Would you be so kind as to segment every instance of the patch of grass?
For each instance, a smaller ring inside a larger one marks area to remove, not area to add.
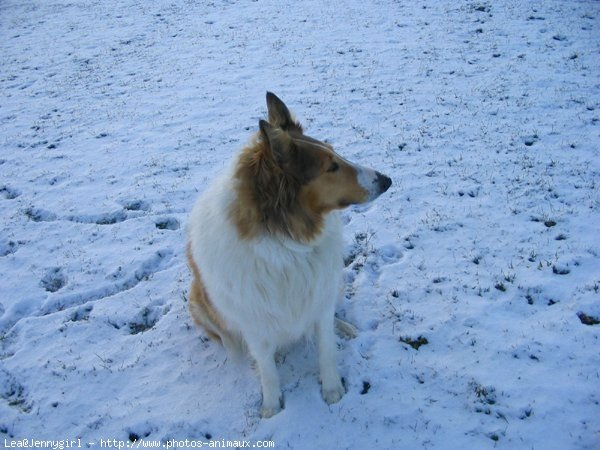
[[[180,228],[180,224],[178,220],[174,218],[170,217],[168,218],[163,218],[156,221],[155,224],[156,228],[162,230],[177,230]]]
[[[521,415],[520,413],[519,419],[524,420],[532,416],[533,412],[533,410],[531,407],[527,407],[523,409]]]
[[[496,396],[496,391],[494,387],[490,386],[484,386],[474,381],[470,383],[470,384],[477,397],[479,402],[488,405],[495,405],[497,401]]]
[[[428,340],[424,337],[420,336],[415,339],[408,337],[401,337],[399,338],[400,342],[402,342],[409,345],[416,350],[417,350],[422,346],[428,344]]]
[[[570,273],[570,269],[566,268],[568,267],[554,265],[553,268],[553,273],[559,275],[566,275]]]
[[[600,324],[600,320],[596,317],[588,315],[582,312],[580,312],[577,314],[582,324],[591,326]]]
[[[354,238],[354,242],[350,251],[344,258],[344,263],[345,267],[351,267],[357,272],[361,270],[365,264],[369,255],[373,253],[374,249],[371,243],[371,239],[374,237],[375,233],[371,231],[367,232],[357,232]]]
[[[516,274],[512,273],[503,273],[503,277],[506,282],[510,283],[514,283],[514,282],[516,278]]]
[[[47,270],[46,274],[44,276],[40,281],[40,286],[44,288],[48,292],[54,293],[63,288],[67,283],[67,277],[63,273],[61,267],[55,267]]]
[[[21,383],[17,381],[15,377],[5,369],[0,369],[0,399],[4,400],[8,405],[8,406],[16,409],[24,413],[29,413],[31,410],[31,405],[27,400],[24,387]]]
[[[367,394],[371,387],[371,386],[370,382],[366,381],[363,381],[363,385],[360,394],[363,395]]]

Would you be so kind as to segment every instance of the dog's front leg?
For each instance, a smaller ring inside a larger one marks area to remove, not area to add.
[[[345,392],[336,364],[336,346],[334,328],[334,313],[332,309],[330,313],[323,315],[323,317],[317,324],[316,330],[319,352],[319,360],[322,388],[322,395],[325,401],[329,404],[336,403],[341,399]]]
[[[262,401],[261,414],[263,418],[269,418],[280,412],[283,407],[283,399],[280,386],[280,382],[275,361],[275,354],[276,348],[267,343],[255,343],[247,342],[249,351],[255,360],[259,370],[262,388]]]

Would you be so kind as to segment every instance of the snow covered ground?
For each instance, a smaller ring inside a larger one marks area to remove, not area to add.
[[[98,447],[101,439],[161,441],[172,439],[275,441],[276,448],[440,448],[600,449],[600,325],[594,323],[600,316],[600,3],[595,1],[282,1],[3,0],[0,7],[0,441],[8,446],[20,439],[82,439],[82,446]],[[346,292],[338,313],[360,328],[357,339],[339,342],[339,365],[349,390],[340,403],[328,407],[320,397],[315,347],[303,342],[282,353],[279,364],[286,410],[269,420],[259,418],[260,385],[251,363],[234,364],[192,324],[185,305],[189,278],[183,247],[187,215],[198,193],[247,140],[265,114],[264,91],[274,91],[296,112],[310,135],[331,141],[343,156],[391,175],[395,185],[373,204],[344,211],[347,242]]]

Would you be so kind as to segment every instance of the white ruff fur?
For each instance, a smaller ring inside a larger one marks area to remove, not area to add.
[[[281,410],[281,393],[274,358],[275,351],[280,347],[316,332],[319,354],[323,396],[328,403],[338,402],[344,391],[335,363],[334,308],[341,291],[343,262],[342,257],[343,245],[341,224],[336,211],[328,214],[321,234],[307,245],[290,239],[267,234],[250,240],[242,240],[230,218],[230,206],[235,198],[232,168],[225,175],[216,179],[198,200],[190,216],[189,235],[191,253],[198,266],[210,300],[230,332],[240,338],[256,361],[260,372],[263,390],[263,416],[268,417]],[[228,348],[229,353],[239,349]],[[228,347],[231,343],[223,342]]]

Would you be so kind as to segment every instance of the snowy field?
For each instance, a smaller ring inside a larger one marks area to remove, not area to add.
[[[103,438],[122,441],[223,440],[274,441],[275,448],[382,449],[600,449],[600,2],[591,1],[282,1],[1,0],[0,9],[0,444],[11,445],[19,439],[76,439],[93,449]],[[187,216],[198,194],[258,128],[269,89],[290,105],[310,135],[331,142],[344,157],[392,176],[393,187],[373,204],[344,211],[346,242],[345,294],[337,313],[360,329],[356,340],[339,340],[338,364],[349,390],[340,402],[330,407],[321,401],[315,345],[299,342],[278,358],[286,409],[269,420],[260,419],[260,383],[249,361],[234,364],[192,324],[185,302],[190,279],[183,254]]]

